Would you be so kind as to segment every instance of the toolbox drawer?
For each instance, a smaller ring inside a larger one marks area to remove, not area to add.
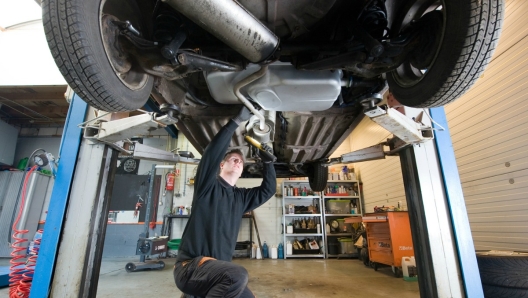
[[[369,257],[371,262],[375,262],[377,263],[384,264],[392,266],[393,264],[393,255],[391,251],[391,250],[386,249],[380,250],[370,250],[369,248]]]
[[[389,223],[385,222],[381,223],[368,223],[366,229],[369,236],[373,237],[380,235],[378,236],[384,236],[389,237],[390,234],[390,230]]]
[[[392,244],[390,239],[386,238],[371,238],[369,239],[368,240],[368,245],[370,251],[370,249],[377,250],[387,250],[392,251]]]

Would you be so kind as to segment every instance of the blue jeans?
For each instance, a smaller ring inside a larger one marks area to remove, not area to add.
[[[184,262],[177,262],[174,269],[174,279],[177,287],[185,294],[201,297],[224,297],[233,298],[237,297],[246,298],[251,298],[255,297],[251,291],[247,288],[248,278],[248,271],[243,267],[229,262],[212,259],[199,264],[202,257],[198,257]]]

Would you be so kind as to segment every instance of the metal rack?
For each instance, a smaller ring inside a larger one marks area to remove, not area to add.
[[[289,195],[285,188],[291,186],[296,187],[300,187],[309,189],[309,182],[306,180],[285,180],[282,185],[283,189],[283,206],[282,210],[283,218],[283,234],[285,250],[285,259],[290,258],[325,258],[324,250],[321,246],[324,238],[322,210],[321,199],[320,195]],[[314,218],[314,220],[320,224],[320,229],[319,233],[315,232],[301,233],[287,233],[287,226],[295,220],[293,219],[301,219],[304,218]],[[287,241],[293,242],[295,238],[300,241],[308,238],[316,241],[319,246],[319,250],[318,253],[299,253],[299,250],[293,252],[293,254],[287,254],[286,247]],[[293,204],[296,206],[307,206],[311,205],[319,211],[318,213],[298,213],[290,214],[286,212],[289,204]]]
[[[322,198],[322,207],[324,227],[326,228],[326,223],[330,224],[333,219],[343,219],[347,217],[355,217],[362,216],[362,210],[363,208],[360,196],[360,192],[359,181],[355,180],[329,180],[327,184],[350,187],[354,189],[355,193],[351,195],[343,194],[333,194],[324,192]],[[357,213],[353,214],[349,213],[331,214],[327,209],[327,201],[334,199],[349,200],[357,205]],[[329,254],[329,239],[334,239],[336,242],[339,237],[352,237],[353,230],[345,232],[327,233],[325,228],[324,237],[324,245],[326,258],[338,258],[357,257],[357,253],[351,254]]]

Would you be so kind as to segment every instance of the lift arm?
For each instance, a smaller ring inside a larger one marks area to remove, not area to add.
[[[127,141],[133,137],[147,134],[151,131],[174,124],[178,121],[174,116],[175,110],[166,107],[163,111],[168,113],[160,116],[155,113],[146,113],[117,120],[107,121],[101,121],[85,126],[84,134],[84,138],[94,143],[101,142],[107,144],[113,148],[133,158],[161,162],[192,164],[198,164],[200,160],[192,158],[194,156],[185,157],[175,153],[162,150],[144,145],[137,142]]]
[[[344,154],[337,158],[330,159],[328,165],[344,163],[350,163],[374,160],[380,159],[384,159],[386,155],[397,155],[399,151],[413,144],[419,144],[433,139],[432,127],[420,123],[423,113],[422,111],[419,116],[412,119],[393,108],[388,107],[384,105],[378,106],[370,102],[363,113],[395,136],[389,139],[385,142],[369,147]],[[387,145],[391,149],[388,151],[383,150]]]

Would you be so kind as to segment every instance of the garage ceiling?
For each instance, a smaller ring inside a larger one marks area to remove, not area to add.
[[[21,127],[61,127],[64,125],[68,110],[69,105],[64,96],[67,86],[18,86],[0,87],[0,119],[14,126]]]

